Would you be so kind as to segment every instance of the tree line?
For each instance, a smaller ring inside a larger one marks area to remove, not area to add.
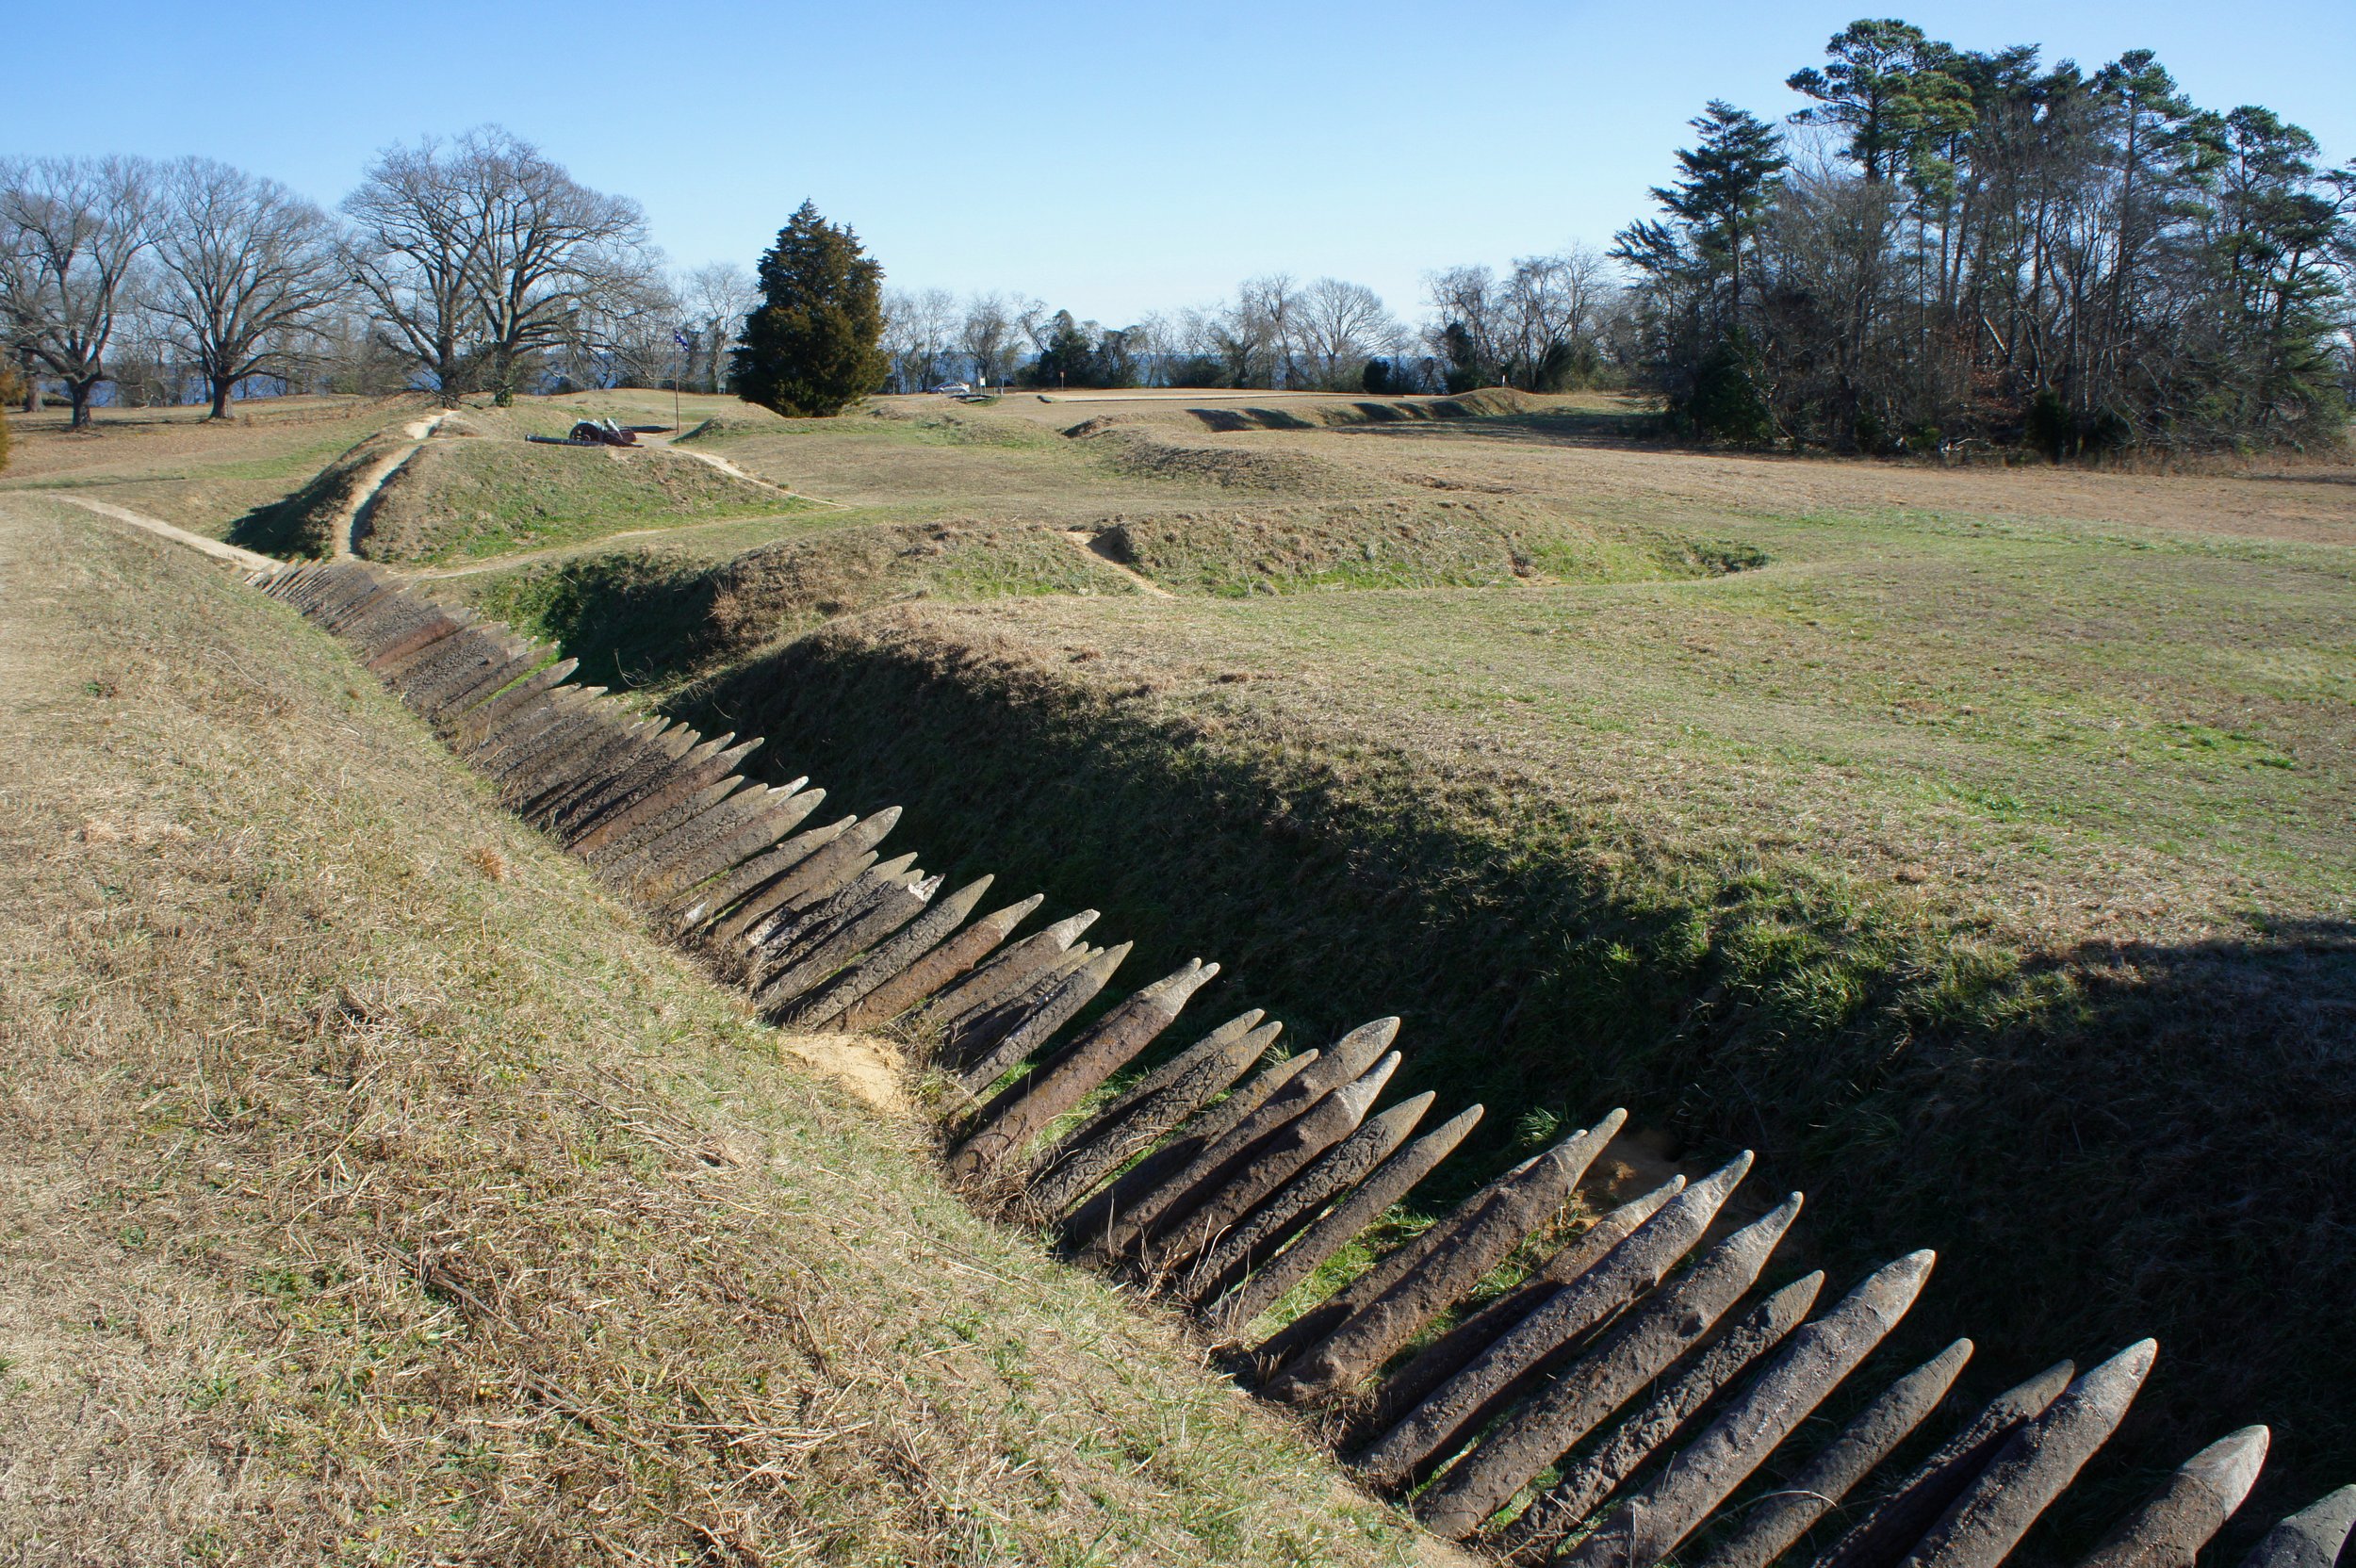
[[[775,392],[779,407],[839,407],[843,398],[957,382],[1086,387],[1152,385],[1413,393],[1507,384],[1536,391],[1628,384],[1658,394],[1676,426],[1705,439],[1865,452],[2029,448],[2061,457],[2131,446],[2189,448],[2336,439],[2356,379],[2356,170],[2326,168],[2314,137],[2266,108],[2201,109],[2146,50],[2098,68],[2042,64],[2035,46],[1963,51],[1899,20],[1867,20],[1832,38],[1824,60],[1788,78],[1808,105],[1779,125],[1713,100],[1649,217],[1620,231],[1611,246],[1435,270],[1413,326],[1362,283],[1261,273],[1219,301],[1109,326],[1019,294],[888,289],[855,237],[804,204],[754,273],[728,262],[670,273],[634,201],[588,189],[529,143],[495,127],[384,151],[332,214],[270,180],[206,159],[0,158],[0,342],[29,407],[58,386],[82,425],[102,385],[130,403],[207,399],[218,416],[239,390],[515,392],[623,384]]]
[[[1660,395],[1675,426],[1704,438],[1845,451],[2033,449],[2059,458],[2123,448],[2195,449],[2338,440],[2356,392],[2356,168],[2326,168],[2313,136],[2263,106],[2216,112],[2194,105],[2150,51],[2134,50],[2089,73],[2070,60],[2045,67],[2036,46],[1964,51],[1900,20],[1862,20],[1832,38],[1824,61],[1787,79],[1810,103],[1779,125],[1716,100],[1693,122],[1697,143],[1676,154],[1677,177],[1652,193],[1660,212],[1617,233],[1611,248],[1449,268],[1427,276],[1424,322],[1410,328],[1361,284],[1264,274],[1210,307],[1154,313],[1117,329],[1004,294],[889,291],[882,302],[888,385],[908,391],[955,378],[1053,386],[1173,385],[1420,392],[1504,384],[1536,391],[1631,384]]]
[[[2196,106],[2149,51],[2132,51],[2089,73],[2068,61],[2044,67],[2035,46],[1963,51],[1896,19],[1857,22],[1829,41],[1826,63],[1795,72],[1787,84],[1812,102],[1779,127],[1722,101],[1707,106],[1672,184],[1652,191],[1661,214],[1620,232],[1612,253],[1632,279],[1628,368],[1694,434],[1868,452],[2024,446],[2058,457],[2133,446],[2171,449],[2337,440],[2348,420],[2356,277],[2356,169],[2324,169],[2313,136],[2262,106],[2218,112]]]
[[[1494,384],[1551,392],[1606,382],[1617,374],[1612,338],[1624,303],[1606,257],[1575,247],[1561,254],[1518,259],[1502,271],[1476,264],[1448,268],[1427,280],[1431,318],[1419,327],[1402,322],[1370,286],[1329,276],[1303,284],[1287,273],[1260,274],[1209,305],[1147,313],[1131,325],[1110,328],[1032,298],[980,291],[961,302],[947,289],[885,291],[882,343],[890,389],[908,393],[951,381],[1051,387],[1172,386],[1391,392],[1458,390]]]
[[[755,290],[744,269],[721,265],[670,278],[636,202],[587,188],[531,144],[493,126],[384,151],[332,214],[276,181],[205,157],[160,161],[130,157],[0,158],[0,342],[29,410],[55,385],[83,426],[103,385],[124,403],[178,403],[201,395],[222,416],[238,390],[380,392],[420,387],[450,396],[688,377],[716,386]]]

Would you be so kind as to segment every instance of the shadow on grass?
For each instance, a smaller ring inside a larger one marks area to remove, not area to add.
[[[308,486],[294,496],[254,508],[232,523],[223,538],[234,546],[278,557],[318,559],[325,553],[325,541],[315,525]]]
[[[614,554],[532,566],[501,580],[483,596],[483,608],[490,615],[552,639],[581,664],[575,680],[620,691],[664,685],[723,651],[714,645],[712,612],[719,579],[708,567],[680,565],[646,554]]]
[[[2067,1353],[2085,1363],[2149,1331],[2164,1346],[2160,1369],[2115,1451],[2115,1487],[2094,1486],[2055,1537],[2083,1546],[2135,1487],[2230,1428],[2262,1418],[2276,1429],[2266,1518],[2356,1473],[2356,1345],[2344,1331],[2348,1282],[2356,1277],[2356,927],[2318,919],[2192,948],[2090,949],[2027,963],[1948,931],[1904,925],[1808,868],[1623,867],[1613,872],[1577,819],[1409,776],[1377,759],[1344,774],[1272,735],[1253,747],[936,643],[827,629],[680,697],[677,717],[770,739],[754,761],[776,778],[809,773],[846,809],[906,808],[899,839],[954,881],[989,870],[1008,897],[1043,890],[1051,911],[1101,907],[1106,932],[1139,945],[1118,986],[1131,989],[1197,955],[1227,966],[1170,1050],[1249,1004],[1284,1020],[1294,1047],[1316,1045],[1369,1016],[1399,1012],[1409,1056],[1393,1093],[1438,1090],[1437,1117],[1476,1099],[1489,1107],[1478,1139],[1417,1201],[1436,1209],[1544,1140],[1619,1102],[1703,1159],[1742,1145],[1761,1153],[1760,1189],[1805,1186],[1811,1203],[1791,1272],[1820,1264],[1844,1282],[1901,1250],[1931,1245],[1949,1260],[1890,1354],[1914,1354],[1967,1331],[1980,1343],[1965,1393],[1978,1397]]]
[[[1356,433],[1407,440],[1461,440],[1468,436],[1517,444],[1559,447],[1614,448],[1668,442],[1669,431],[1663,416],[1649,412],[1564,409],[1418,421],[1375,420],[1340,427]]]
[[[1233,433],[1257,429],[1283,430],[1310,430],[1323,428],[1319,423],[1287,411],[1272,408],[1204,406],[1187,410],[1201,422],[1213,432]]]
[[[1231,433],[1258,430],[1295,431],[1382,427],[1382,434],[1454,439],[1469,435],[1559,445],[1619,445],[1665,437],[1667,428],[1661,416],[1639,410],[1554,409],[1518,413],[1483,413],[1461,399],[1439,399],[1429,401],[1401,403],[1368,400],[1326,409],[1324,417],[1313,419],[1284,409],[1223,405],[1191,407],[1186,411],[1212,432]]]

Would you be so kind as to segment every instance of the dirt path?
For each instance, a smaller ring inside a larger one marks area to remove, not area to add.
[[[682,433],[673,432],[642,437],[642,445],[661,448],[702,463],[743,482],[799,499],[812,499],[747,471],[720,456],[696,449],[680,450],[675,444]],[[840,505],[843,503],[820,501],[820,504]]]
[[[1083,530],[1069,530],[1062,532],[1063,538],[1102,564],[1126,578],[1147,596],[1166,599],[1171,599],[1177,596],[1149,578],[1109,556],[1098,546],[1097,537]]]
[[[390,478],[417,455],[448,414],[438,413],[409,423],[402,433],[413,444],[386,457],[370,469],[356,491],[351,505],[338,519],[334,529],[335,553],[338,559],[356,555],[355,544],[362,525],[370,511],[378,494]]]
[[[144,530],[196,549],[219,560],[252,570],[273,569],[286,564],[279,560],[188,531],[166,521],[108,502],[76,496],[52,493],[47,497]]]

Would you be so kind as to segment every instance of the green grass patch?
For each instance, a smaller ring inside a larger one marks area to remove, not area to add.
[[[1052,530],[1004,525],[856,523],[819,514],[796,536],[710,564],[664,551],[600,553],[454,581],[450,589],[485,612],[553,640],[583,662],[581,678],[617,689],[662,689],[839,615],[895,602],[975,601],[1050,595],[1124,596],[1137,592],[1132,583]]]
[[[632,450],[536,445],[481,438],[431,443],[388,481],[372,508],[359,553],[392,562],[442,564],[575,544],[638,528],[663,528],[804,510],[809,503],[745,482],[691,458],[655,449]]]
[[[2274,1422],[2282,1485],[2322,1487],[2356,1462],[2356,1358],[2335,1335],[2336,1297],[2304,1283],[2356,1271],[2356,1244],[2315,1217],[2356,1209],[2356,1176],[2336,1152],[2356,1104],[2356,706],[2346,551],[2152,535],[2121,549],[2100,530],[1850,514],[1726,520],[1729,555],[1765,567],[1696,576],[1630,582],[990,606],[843,620],[674,699],[673,708],[784,737],[764,765],[825,779],[848,809],[905,807],[905,832],[957,877],[982,869],[1108,913],[1148,975],[1198,954],[1228,965],[1216,1005],[1268,1005],[1306,1046],[1383,1011],[1405,1016],[1403,1090],[1487,1103],[1481,1147],[1421,1201],[1436,1205],[1516,1156],[1526,1116],[1573,1125],[1620,1102],[1701,1156],[1754,1146],[1771,1181],[1811,1192],[1808,1245],[1839,1274],[1921,1244],[1950,1258],[1906,1342],[1969,1331],[1989,1388],[2053,1358],[2157,1333],[2165,1359],[2121,1456],[2171,1462],[2229,1419]]]

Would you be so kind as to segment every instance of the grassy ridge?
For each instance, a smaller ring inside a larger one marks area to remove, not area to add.
[[[1135,593],[1133,584],[1050,529],[952,523],[913,525],[866,524],[828,519],[796,538],[753,549],[715,565],[646,551],[602,553],[505,572],[460,590],[475,608],[556,640],[582,662],[581,679],[622,689],[658,687],[748,653],[779,634],[813,628],[830,617],[896,600]]]
[[[400,432],[377,433],[342,452],[289,494],[254,509],[232,524],[225,536],[230,543],[261,552],[290,558],[320,559],[333,554],[337,547],[335,534],[338,520],[350,514],[372,467],[400,451],[405,443]]]
[[[536,445],[508,435],[502,411],[471,410],[448,416],[445,437],[427,443],[388,477],[375,495],[355,547],[365,557],[410,564],[439,564],[556,547],[644,526],[678,527],[734,518],[792,514],[808,509],[808,503],[734,477],[699,461],[659,449],[626,451]],[[376,465],[408,445],[399,433],[388,431],[353,446],[287,496],[251,511],[229,530],[230,541],[268,553],[316,558],[333,552],[336,520],[350,514],[361,486]],[[555,423],[547,410],[532,409],[525,422]]]
[[[1090,633],[1065,615],[1044,641],[910,612],[838,624],[706,688],[685,710],[773,739],[766,766],[824,778],[849,809],[903,804],[908,841],[1073,905],[1103,906],[1138,944],[1139,980],[1197,953],[1228,965],[1219,1001],[1270,1006],[1305,1044],[1381,1011],[1406,1016],[1404,1088],[1489,1103],[1485,1147],[1432,1201],[1514,1157],[1524,1139],[1617,1102],[1694,1144],[1759,1148],[1773,1180],[1811,1192],[1811,1240],[1840,1277],[1905,1247],[1935,1245],[1954,1262],[1906,1331],[1914,1342],[1968,1331],[1982,1345],[1973,1379],[1988,1389],[2053,1359],[2157,1333],[2166,1355],[2120,1452],[2166,1465],[2228,1427],[2264,1418],[2278,1431],[2268,1497],[2292,1501],[2356,1467],[2356,1436],[2343,1395],[2356,1380],[2333,1281],[2356,1271],[2356,1241],[2334,1217],[2356,1211],[2356,1170],[2336,1155],[2356,1102],[2345,1064],[2356,1005],[2356,929],[2329,918],[2180,943],[2105,942],[2047,954],[1879,894],[1797,846],[1727,856],[1642,841],[1502,768],[1441,775],[1405,747],[1171,696],[1152,679],[1083,680]]]
[[[216,538],[246,527],[359,441],[422,412],[421,399],[272,398],[237,403],[234,419],[212,423],[200,407],[103,411],[92,434],[69,434],[59,413],[19,417],[19,462],[0,482],[0,492],[55,490],[85,493]]]
[[[431,443],[387,482],[371,513],[369,532],[357,547],[371,558],[402,563],[441,563],[550,547],[626,530],[633,524],[662,526],[794,512],[808,504],[742,481],[695,460],[663,450],[624,451],[476,439]]]
[[[1628,446],[1626,412],[1518,405],[1395,419],[1333,402],[1229,410],[1123,405],[1064,434],[1078,409],[1014,402],[980,413],[907,400],[844,419],[720,429],[707,436],[749,469],[851,510],[680,532],[636,552],[448,580],[448,590],[560,636],[594,671],[716,727],[768,734],[772,767],[817,776],[852,808],[907,804],[910,845],[1096,906],[1144,946],[1122,978],[1137,982],[1197,952],[1230,968],[1205,1006],[1270,1004],[1304,1044],[1382,1010],[1406,1013],[1415,1083],[1493,1109],[1457,1190],[1555,1126],[1621,1100],[1698,1156],[1735,1143],[1760,1149],[1768,1180],[1810,1190],[1799,1253],[1841,1274],[1922,1243],[1948,1258],[1908,1335],[1972,1332],[1978,1388],[2155,1331],[2162,1366],[2116,1458],[2163,1467],[2239,1421],[2273,1422],[2277,1458],[2252,1517],[2347,1478],[2354,1367],[2334,1315],[2352,1263],[2344,1129],[2356,1110],[2356,872],[2346,826],[2356,808],[2349,536],[2332,488],[2299,475],[2209,481],[1712,459]],[[2073,1502],[2082,1527],[2150,1477],[2116,1470]],[[1179,596],[1144,596],[1072,536]],[[679,682],[744,658],[753,662],[682,695]]]
[[[1693,576],[1762,564],[1765,557],[1750,546],[1647,536],[1638,530],[1600,528],[1529,502],[1383,498],[1242,512],[1181,512],[1116,522],[1098,532],[1098,547],[1173,591],[1228,596],[1301,592],[1456,586],[1500,587],[1524,579],[1604,581]]]
[[[979,1222],[940,1185],[924,1128],[842,1086],[889,1084],[863,1042],[777,1037],[634,926],[573,863],[510,820],[407,713],[324,636],[188,552],[48,501],[0,501],[0,588],[18,610],[0,625],[0,1178],[10,1197],[0,1293],[0,1551],[53,1562],[1173,1560],[1250,1563],[1402,1561],[1415,1548],[1392,1516],[1340,1489],[1336,1472],[1200,1369],[1175,1334],[1020,1237]]]
[[[2348,1394],[2356,1381],[2329,1282],[2356,1269],[2342,1130],[2356,1110],[2356,957],[2350,564],[2326,488],[1710,460],[1612,446],[1579,410],[1334,428],[1248,411],[1226,436],[1182,409],[1099,416],[1080,438],[992,444],[980,421],[862,418],[729,444],[826,471],[832,491],[877,500],[975,489],[969,504],[1028,518],[985,548],[1030,549],[1055,518],[1179,596],[1002,597],[876,612],[898,591],[841,593],[818,555],[745,579],[722,616],[723,566],[669,579],[682,636],[644,636],[630,678],[711,726],[770,736],[769,767],[821,777],[853,809],[906,805],[908,841],[1117,922],[1140,981],[1197,953],[1228,965],[1219,999],[1274,1007],[1305,1044],[1380,1011],[1408,1016],[1412,1085],[1488,1102],[1486,1162],[1618,1100],[1696,1152],[1749,1144],[1811,1199],[1808,1243],[1839,1269],[1930,1244],[1953,1259],[1910,1333],[1972,1332],[1981,1386],[2153,1331],[2166,1353],[2121,1452],[2165,1466],[2233,1422],[2275,1423],[2274,1500],[2356,1468]],[[832,614],[849,616],[681,695],[680,680]],[[1288,489],[1181,487],[1232,458]],[[865,554],[893,531],[861,526],[823,542],[827,563]],[[631,622],[586,583],[569,629]]]

